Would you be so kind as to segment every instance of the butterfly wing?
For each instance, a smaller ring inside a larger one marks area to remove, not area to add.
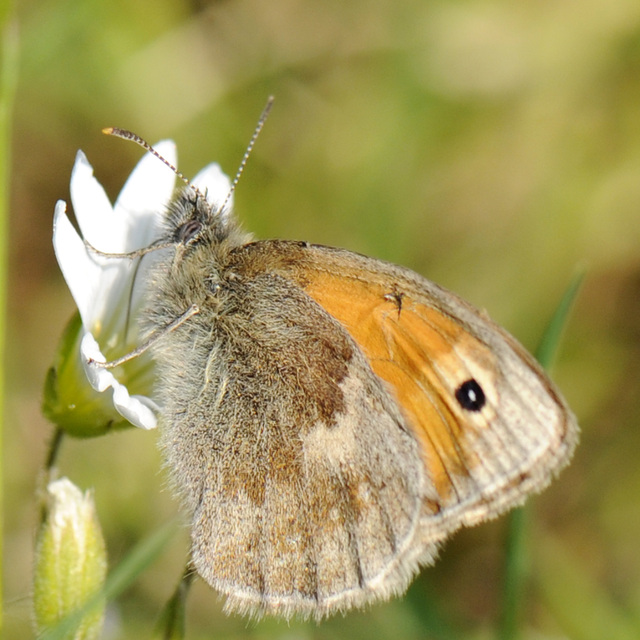
[[[288,277],[273,273],[249,248],[242,256],[248,263],[232,262],[220,277],[210,303],[172,334],[172,341],[158,341],[155,355],[162,384],[158,395],[164,399],[161,428],[163,449],[176,486],[193,511],[192,557],[199,574],[216,589],[227,595],[226,608],[240,613],[313,616],[317,618],[402,592],[420,565],[434,559],[437,545],[422,540],[421,518],[425,493],[425,475],[417,442],[384,382],[376,375],[347,331]]]
[[[254,253],[268,249],[272,270],[295,280],[304,291],[347,330],[364,354],[373,371],[388,385],[409,427],[419,443],[429,489],[424,500],[423,527],[427,541],[443,539],[450,531],[494,517],[525,500],[527,494],[542,490],[570,458],[577,441],[578,427],[562,396],[538,364],[516,340],[487,317],[460,298],[407,269],[340,249],[289,242],[274,241],[254,244]]]
[[[227,609],[242,612],[321,617],[403,592],[420,565],[434,561],[438,545],[455,529],[495,516],[546,485],[553,474],[567,462],[575,443],[577,427],[563,400],[532,358],[507,334],[461,300],[410,271],[344,251],[300,243],[269,241],[244,245],[232,251],[212,290],[214,299],[176,331],[171,341],[160,342],[156,353],[165,403],[162,441],[174,479],[193,511],[192,556],[199,573],[216,589],[228,595]]]

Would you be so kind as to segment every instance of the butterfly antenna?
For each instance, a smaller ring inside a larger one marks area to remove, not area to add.
[[[107,135],[118,137],[127,140],[131,140],[153,155],[174,172],[173,173],[188,186],[195,190],[200,197],[203,197],[200,191],[193,185],[189,179],[172,164],[168,161],[148,143],[142,138],[136,134],[127,130],[114,127],[102,128],[102,132]]]
[[[229,191],[224,201],[218,211],[223,211],[231,198],[234,192],[242,174],[258,137],[268,117],[274,102],[274,96],[269,96],[266,104],[260,116],[250,141],[244,154]]]

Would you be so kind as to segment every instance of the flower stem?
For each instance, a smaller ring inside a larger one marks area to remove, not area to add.
[[[195,570],[189,561],[186,567],[181,579],[172,596],[166,605],[162,613],[153,637],[158,640],[182,640],[185,636],[185,612],[187,596],[190,588],[197,575]]]
[[[56,427],[49,448],[45,464],[45,471],[49,476],[52,469],[55,465],[65,431],[59,427]]]
[[[13,6],[9,1],[0,12],[0,31],[2,40],[1,44],[0,79],[0,461],[2,460],[4,416],[5,381],[6,309],[8,267],[7,263],[9,187],[11,148],[11,134],[12,112],[18,72],[18,40],[17,23],[13,15]],[[0,558],[3,558],[2,522],[0,522]],[[3,512],[3,496],[0,488],[0,513]],[[3,586],[0,578],[0,602],[2,599]],[[0,611],[0,629],[2,626],[2,615]],[[4,472],[0,467],[0,477]]]
[[[48,510],[47,505],[47,501],[45,497],[44,487],[47,487],[52,480],[54,480],[52,472],[54,468],[64,435],[64,430],[59,427],[56,427],[53,433],[45,462],[43,482],[42,502],[40,512],[40,525],[43,525],[46,519]]]

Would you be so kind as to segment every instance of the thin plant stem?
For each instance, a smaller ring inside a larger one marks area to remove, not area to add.
[[[45,464],[45,471],[49,476],[56,463],[57,458],[64,435],[64,431],[60,427],[56,427],[50,443]]]
[[[53,472],[64,436],[64,431],[61,427],[56,427],[50,442],[44,469],[44,487],[47,487],[53,479]],[[45,496],[47,491],[43,489],[41,496],[40,525],[44,524],[47,516],[47,506]]]
[[[197,575],[195,569],[189,560],[180,581],[172,596],[163,609],[154,637],[158,640],[182,640],[185,636],[185,612],[187,596],[191,586]]]
[[[4,477],[4,472],[1,467],[3,456],[3,442],[5,407],[5,391],[6,373],[5,369],[7,280],[8,276],[8,225],[10,164],[11,156],[11,129],[13,106],[18,73],[18,40],[17,23],[13,16],[13,4],[8,2],[0,15],[1,42],[0,81],[0,477]],[[3,546],[2,533],[4,526],[0,520],[0,558],[3,558]],[[3,511],[4,497],[2,493],[2,486],[0,482],[0,515]],[[0,601],[2,601],[3,585],[0,578]],[[2,626],[2,614],[0,610],[0,629]]]

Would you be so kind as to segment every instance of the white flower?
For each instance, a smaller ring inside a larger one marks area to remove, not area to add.
[[[131,395],[123,382],[118,380],[112,371],[98,365],[108,361],[103,353],[122,355],[135,348],[138,335],[136,317],[142,305],[147,258],[138,264],[139,260],[101,256],[87,248],[66,215],[66,202],[57,201],[54,216],[53,243],[58,262],[80,313],[84,334],[80,342],[80,354],[87,378],[97,392],[113,389],[113,404],[118,413],[134,425],[146,429],[156,427],[158,406],[151,398],[141,395]],[[104,253],[123,254],[147,247],[159,238],[162,219],[174,191],[176,177],[172,170],[148,152],[134,169],[113,206],[93,174],[93,169],[81,151],[77,155],[71,178],[71,201],[82,236],[93,247]],[[193,183],[214,207],[220,206],[231,190],[229,180],[215,163],[198,173]],[[172,141],[163,141],[155,147],[160,155],[175,166],[176,150]],[[231,198],[224,211],[231,210]]]

